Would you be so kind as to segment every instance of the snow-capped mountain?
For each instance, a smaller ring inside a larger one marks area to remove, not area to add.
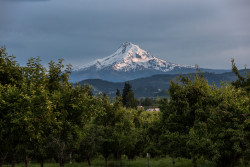
[[[99,59],[86,65],[80,66],[75,69],[76,71],[80,70],[84,71],[93,68],[97,71],[108,69],[116,71],[128,72],[142,70],[155,70],[165,72],[173,70],[176,67],[187,67],[191,68],[193,67],[189,66],[180,65],[168,62],[164,60],[159,59],[153,56],[148,52],[142,49],[137,45],[135,45],[129,42],[126,42],[122,44],[122,45],[116,52],[109,56],[102,59]]]
[[[195,70],[194,66],[181,65],[168,62],[164,60],[159,59],[153,56],[148,52],[142,49],[137,45],[135,45],[129,42],[124,42],[115,52],[109,56],[102,59],[99,59],[88,64],[79,66],[73,69],[71,77],[71,81],[80,81],[86,79],[101,79],[111,81],[125,81],[134,79],[144,77],[150,76],[156,74],[161,74],[170,73],[168,74],[187,73],[194,72]]]

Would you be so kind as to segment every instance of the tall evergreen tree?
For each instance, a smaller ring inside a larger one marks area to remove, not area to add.
[[[249,94],[250,90],[250,74],[246,69],[246,77],[242,76],[239,72],[238,69],[235,64],[234,59],[232,59],[232,68],[233,74],[234,72],[237,77],[237,80],[233,82],[232,83],[233,86],[237,88],[241,88],[245,89]]]
[[[125,82],[123,90],[122,99],[123,106],[127,107],[128,108],[136,108],[138,104],[138,100],[134,97],[134,93],[132,89],[132,87],[129,82]]]
[[[116,97],[121,97],[122,96],[120,90],[118,88],[116,92]]]
[[[127,102],[126,95],[127,97],[128,92],[132,91],[132,87],[129,82],[125,82],[122,95],[122,100],[123,106],[126,106]]]

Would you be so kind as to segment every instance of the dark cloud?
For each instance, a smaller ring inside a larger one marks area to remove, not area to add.
[[[86,63],[97,58],[101,58],[110,54],[115,51],[120,44],[125,41],[131,41],[149,51],[157,57],[171,61],[176,63],[193,65],[198,63],[201,67],[214,68],[230,68],[230,59],[236,57],[241,60],[240,65],[243,68],[243,63],[250,62],[250,58],[245,55],[250,54],[249,48],[250,44],[250,9],[250,5],[248,0],[223,0],[219,1],[215,0],[206,1],[194,0],[185,1],[163,0],[128,0],[124,1],[110,0],[54,0],[44,3],[17,3],[7,3],[5,7],[5,16],[0,17],[0,21],[5,20],[4,24],[0,24],[0,44],[6,44],[10,52],[15,54],[23,64],[30,56],[40,56],[46,62],[52,59],[65,58],[67,63],[77,64],[79,63]]]

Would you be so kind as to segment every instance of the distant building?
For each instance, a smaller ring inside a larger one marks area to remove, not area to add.
[[[137,106],[138,109],[144,109],[144,107],[142,106]]]
[[[160,109],[158,108],[150,108],[145,111],[160,111]]]

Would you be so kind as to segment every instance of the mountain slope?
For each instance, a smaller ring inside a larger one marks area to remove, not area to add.
[[[166,90],[168,90],[170,83],[170,79],[174,80],[173,79],[179,75],[177,74],[164,74],[160,75],[156,75],[149,77],[142,78],[129,81],[132,86],[133,91],[134,90],[136,98],[145,97],[149,97],[166,96]],[[117,83],[102,80],[100,79],[90,79],[79,82],[80,85],[88,84],[92,85],[95,93],[101,92],[106,93],[111,97],[114,97],[116,92],[116,88],[122,91],[124,84],[124,82],[115,82]],[[212,85],[216,84],[214,85],[220,86],[221,82],[227,82],[229,83],[236,80],[237,78],[235,74],[231,72],[227,72],[227,73],[220,74],[208,73],[204,73],[204,77],[207,78],[209,84]],[[243,75],[245,74],[244,70],[240,70],[240,74]],[[192,75],[190,74],[185,74],[188,75]],[[250,72],[250,70],[247,71]]]

